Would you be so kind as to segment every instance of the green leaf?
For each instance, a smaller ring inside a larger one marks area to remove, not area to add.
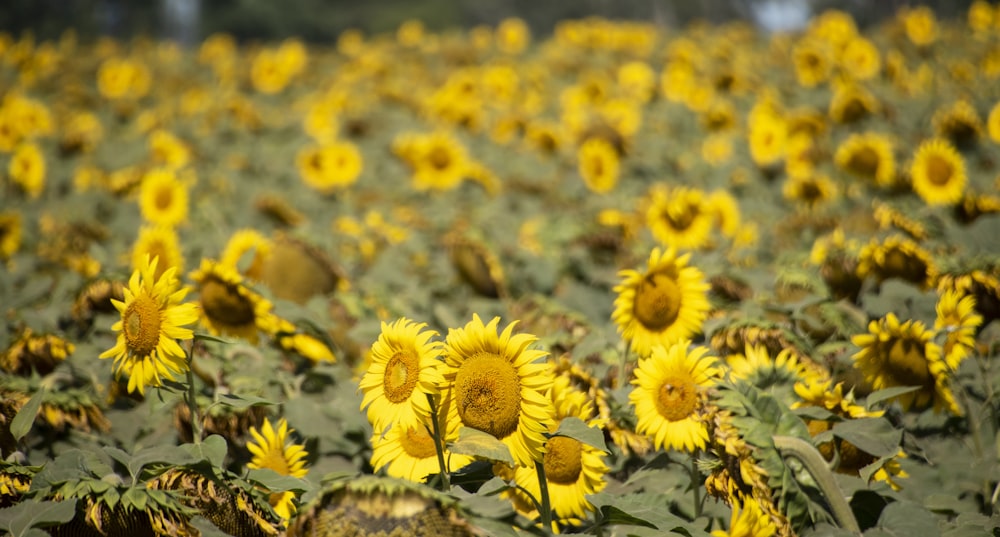
[[[76,499],[56,502],[48,501],[24,501],[16,504],[12,507],[0,510],[0,527],[10,532],[13,537],[25,537],[33,534],[28,532],[33,528],[47,527],[66,523],[73,519],[76,514]]]
[[[837,421],[838,417],[828,410],[822,407],[811,405],[794,409],[793,412],[802,419],[826,421]]]
[[[144,511],[146,507],[147,497],[144,489],[132,487],[126,490],[121,499],[123,505],[127,509],[131,507],[139,511]]]
[[[222,531],[207,519],[199,515],[197,515],[191,518],[190,522],[192,526],[199,530],[202,537],[229,537],[229,534]]]
[[[229,344],[232,342],[209,334],[196,332],[194,334],[194,339],[197,341],[206,341],[219,343],[224,344]]]
[[[901,387],[897,387],[887,388],[873,392],[866,397],[866,408],[870,410],[876,406],[877,404],[895,397],[921,389],[921,386],[905,386]]]
[[[658,530],[662,532],[669,532],[692,536],[709,536],[706,532],[698,529],[688,522],[669,511],[666,507],[671,503],[668,495],[651,493],[620,495],[603,492],[586,497],[597,508],[601,515],[597,523],[598,526],[618,525],[626,525],[644,527]]]
[[[501,462],[514,466],[514,460],[508,447],[502,442],[488,433],[469,427],[460,427],[458,440],[448,446],[452,453],[468,455],[482,458],[493,461]]]
[[[12,420],[10,426],[10,431],[16,442],[24,437],[30,430],[46,392],[45,388],[41,388],[25,403]]]
[[[899,501],[890,504],[883,510],[876,527],[866,532],[864,536],[877,535],[886,535],[894,537],[935,537],[940,535],[937,518],[931,513],[915,503]]]
[[[250,395],[242,396],[234,394],[220,394],[218,402],[238,410],[242,410],[254,406],[275,405],[276,403],[268,399]]]
[[[272,492],[281,492],[286,491],[305,492],[311,488],[308,481],[304,479],[292,476],[279,474],[273,470],[266,468],[248,470],[247,480],[252,481],[266,488]]]
[[[629,514],[614,506],[608,505],[603,505],[600,510],[602,518],[602,523],[608,525],[627,525],[647,527],[653,529],[660,529],[650,522],[635,516]]]
[[[197,462],[187,450],[180,446],[175,446],[165,445],[163,446],[152,446],[141,450],[134,454],[131,459],[127,464],[128,470],[135,480],[138,480],[140,473],[145,466],[155,463],[159,463],[172,466],[180,466]]]
[[[603,431],[598,427],[590,427],[584,421],[579,418],[570,416],[562,419],[557,430],[553,436],[565,436],[604,451],[609,452],[605,443]]]
[[[834,424],[832,431],[834,435],[849,442],[865,452],[877,457],[882,457],[897,454],[902,436],[902,431],[895,429],[885,418],[860,418],[845,421]]]
[[[216,434],[214,434],[204,439],[200,444],[195,444],[191,443],[180,446],[187,451],[188,455],[195,461],[208,461],[214,468],[222,468],[224,459],[228,452],[228,446],[225,438]]]

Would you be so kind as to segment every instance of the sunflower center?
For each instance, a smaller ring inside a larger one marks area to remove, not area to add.
[[[430,150],[427,160],[435,170],[445,170],[450,166],[452,161],[450,153],[445,149],[441,147],[435,147]]]
[[[246,297],[238,293],[236,286],[230,285],[216,279],[208,279],[200,286],[201,301],[202,307],[206,314],[212,321],[221,322],[231,326],[240,326],[253,323],[255,318],[253,303]]]
[[[417,383],[419,370],[419,359],[413,352],[402,350],[396,352],[389,361],[386,367],[383,379],[384,392],[388,400],[396,404],[406,401],[412,393]]]
[[[681,305],[681,291],[676,280],[668,273],[656,273],[647,276],[637,289],[634,307],[634,314],[641,324],[650,330],[659,331],[673,324],[678,317]]]
[[[604,166],[603,159],[598,156],[594,156],[590,158],[590,170],[593,176],[602,176],[604,173]]]
[[[699,210],[696,204],[685,201],[679,201],[681,202],[671,203],[663,213],[663,217],[668,221],[672,228],[679,230],[685,230],[689,228],[699,213]]]
[[[154,200],[156,207],[161,210],[166,210],[173,204],[173,192],[171,188],[167,187],[162,187],[157,190]]]
[[[433,436],[428,433],[425,427],[409,427],[401,439],[401,445],[404,451],[413,458],[420,459],[424,459],[436,456],[436,450]]]
[[[669,421],[673,422],[682,420],[692,415],[697,406],[697,397],[696,386],[690,378],[668,377],[661,385],[655,401],[659,414]]]
[[[872,148],[866,146],[854,151],[848,162],[848,167],[857,174],[869,177],[873,177],[876,175],[879,163],[879,154]]]
[[[927,276],[927,265],[920,259],[914,256],[909,255],[897,248],[894,248],[885,254],[883,268],[886,275],[898,277],[907,281],[917,283],[922,282]]]
[[[819,200],[823,198],[823,193],[818,184],[812,180],[804,181],[801,185],[801,199],[811,202]]]
[[[954,171],[953,167],[949,161],[936,155],[932,155],[928,160],[926,168],[927,172],[926,174],[929,181],[937,186],[942,186],[948,184],[953,175]]]
[[[576,482],[582,471],[582,445],[580,441],[569,437],[561,436],[556,436],[549,439],[543,461],[545,474],[548,481],[559,484],[572,484]]]
[[[487,352],[478,352],[464,361],[457,373],[455,383],[457,409],[464,425],[489,433],[499,439],[505,438],[517,429],[521,408],[520,379],[514,366],[510,361],[496,354]]]
[[[159,341],[161,324],[159,308],[151,296],[145,293],[139,293],[127,307],[122,317],[126,346],[130,353],[136,356],[143,357],[148,356],[157,346]]]
[[[895,380],[902,385],[911,386],[925,386],[930,379],[928,363],[924,354],[924,344],[908,339],[898,339],[892,343],[887,354],[887,367]]]

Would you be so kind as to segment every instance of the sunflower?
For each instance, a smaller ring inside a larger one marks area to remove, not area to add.
[[[998,101],[991,109],[987,119],[987,123],[986,127],[987,133],[992,141],[995,143],[1000,144],[1000,101]]]
[[[895,181],[896,171],[896,164],[891,140],[883,135],[871,132],[852,134],[838,146],[834,158],[838,167],[856,176],[882,187],[892,186]]]
[[[711,537],[770,537],[777,534],[778,529],[769,515],[762,510],[756,499],[750,498],[743,501],[742,507],[736,505],[732,507],[731,519],[728,531],[720,530],[715,530],[711,533]]]
[[[862,278],[873,276],[879,284],[889,278],[898,278],[911,283],[923,289],[928,289],[935,284],[938,273],[937,267],[931,254],[914,241],[901,235],[893,235],[880,242],[875,238],[861,249],[858,258],[857,274]]]
[[[938,138],[922,141],[916,152],[910,170],[913,190],[929,205],[939,205],[954,204],[961,200],[967,181],[965,163],[958,151],[948,141]]]
[[[983,322],[983,317],[976,312],[976,303],[973,295],[963,293],[956,289],[945,289],[939,296],[936,308],[936,316],[934,328],[940,334],[944,334],[944,341],[941,346],[945,361],[951,369],[957,369],[960,363],[975,349],[976,341],[976,332]]]
[[[799,85],[805,88],[811,88],[826,82],[830,76],[832,64],[832,52],[828,44],[820,39],[806,38],[796,43],[792,49],[792,60],[797,81]]]
[[[651,438],[656,449],[675,449],[690,452],[704,448],[709,438],[707,427],[701,416],[706,396],[705,389],[714,384],[721,371],[716,366],[715,357],[707,356],[708,348],[700,346],[691,347],[689,340],[680,340],[666,347],[659,345],[654,346],[649,357],[640,360],[632,383],[636,387],[629,393],[629,400],[634,405],[637,422],[636,431]]]
[[[611,144],[600,138],[590,138],[581,145],[577,154],[579,173],[588,189],[592,192],[599,194],[607,193],[613,189],[618,182],[619,174],[619,159],[617,151]]]
[[[371,348],[371,362],[358,387],[364,394],[361,407],[367,414],[377,435],[390,426],[404,430],[420,430],[428,422],[432,412],[428,397],[437,397],[444,381],[439,369],[441,342],[431,340],[437,336],[437,331],[425,330],[426,324],[414,322],[404,317],[390,324],[382,323],[380,335]]]
[[[148,142],[151,158],[156,165],[161,165],[173,170],[179,169],[187,165],[191,159],[190,150],[187,145],[174,134],[164,129],[157,129],[150,134]]]
[[[538,338],[529,334],[512,334],[517,322],[512,322],[498,336],[497,331],[499,316],[485,325],[475,313],[473,319],[462,328],[450,329],[445,344],[444,378],[448,386],[443,406],[448,408],[448,421],[487,432],[507,444],[516,465],[530,466],[543,460],[545,434],[554,418],[554,407],[546,392],[551,388],[553,380],[548,365],[538,361],[546,356],[546,352],[527,348]]]
[[[701,145],[701,156],[703,160],[711,166],[716,167],[720,166],[726,163],[731,159],[733,152],[733,146],[730,134],[720,133],[715,133],[706,136]]]
[[[7,260],[17,252],[21,245],[22,229],[22,218],[20,213],[11,211],[0,212],[0,260]]]
[[[429,475],[437,474],[441,472],[433,435],[428,429],[430,417],[413,426],[405,426],[397,421],[382,433],[377,432],[371,437],[372,453],[370,462],[375,473],[384,468],[389,476],[420,483],[424,482]],[[444,446],[443,453],[448,472],[456,471],[475,461],[473,456],[452,453]],[[445,413],[441,413],[439,420],[439,429],[443,434],[442,442],[445,446],[458,437],[458,423],[452,423],[449,429]]]
[[[950,106],[938,109],[933,115],[932,122],[937,136],[948,140],[957,147],[966,147],[976,142],[982,133],[983,127],[981,118],[973,105],[967,100],[962,99],[955,102]]]
[[[38,146],[33,143],[23,143],[18,145],[8,164],[8,174],[11,181],[19,186],[30,198],[35,199],[40,196],[45,187],[46,164],[42,153]]]
[[[942,295],[946,290],[952,289],[974,297],[974,306],[977,313],[983,317],[982,326],[987,325],[994,320],[1000,318],[1000,278],[986,270],[976,269],[968,271],[943,275],[938,281],[938,292]]]
[[[142,180],[140,188],[139,201],[141,213],[145,220],[154,224],[166,226],[176,226],[186,221],[188,216],[188,189],[176,176],[174,172],[167,169],[156,169],[146,173]]]
[[[796,383],[815,378],[823,378],[827,376],[826,371],[813,362],[805,362],[798,359],[796,352],[789,348],[783,349],[772,358],[771,354],[766,345],[759,344],[753,345],[747,344],[743,353],[728,356],[725,363],[729,366],[729,377],[735,381],[745,381],[762,390],[772,390],[784,388],[792,388]]]
[[[323,193],[327,193],[350,186],[355,183],[363,168],[362,155],[355,145],[348,142],[330,142],[318,147],[308,147],[300,151],[296,158],[297,166],[304,182],[309,186]]]
[[[289,435],[295,430],[288,428],[287,421],[283,418],[279,419],[276,430],[269,421],[266,417],[259,432],[254,426],[248,430],[255,441],[247,443],[247,448],[253,456],[247,467],[253,469],[270,469],[279,474],[302,478],[308,473],[305,460],[308,455],[304,445],[289,442]],[[295,512],[295,492],[285,491],[271,494],[270,503],[275,512],[287,522]]]
[[[919,47],[926,47],[932,44],[937,40],[939,31],[938,32],[937,21],[933,11],[928,6],[922,6],[910,9],[904,9],[899,11],[905,33],[910,42]]]
[[[703,192],[697,189],[680,186],[671,188],[654,187],[649,193],[648,206],[645,212],[646,223],[654,237],[663,245],[678,248],[703,248],[709,246],[716,218],[716,214],[709,205]]]
[[[613,290],[619,295],[615,298],[612,317],[623,337],[639,356],[647,356],[654,345],[667,345],[699,333],[710,307],[707,297],[709,286],[700,270],[688,264],[690,254],[678,256],[674,248],[663,252],[658,248],[654,248],[649,257],[647,270],[643,273],[631,269],[618,272],[622,280]]]
[[[886,203],[876,200],[874,203],[874,208],[873,215],[881,230],[896,229],[904,232],[912,238],[919,241],[925,240],[930,236],[926,226],[919,220],[910,217]]]
[[[303,304],[314,296],[327,294],[339,289],[344,289],[349,285],[339,266],[335,265],[322,250],[307,242],[287,234],[277,233],[274,238],[270,254],[263,258],[259,278],[273,293],[275,297]]]
[[[892,312],[884,317],[870,322],[867,334],[856,334],[851,341],[861,349],[853,356],[855,366],[874,390],[900,386],[917,386],[919,390],[898,395],[892,399],[898,401],[904,410],[926,408],[932,404],[936,412],[945,409],[955,415],[962,415],[961,411],[956,403],[949,384],[952,371],[942,354],[941,346],[933,342],[934,333],[926,328],[920,321],[911,320],[901,323]]]
[[[738,200],[726,190],[715,190],[708,196],[707,203],[709,210],[714,216],[715,225],[724,236],[734,238],[738,234],[741,229],[741,217],[740,206]]]
[[[258,331],[263,328],[263,320],[271,313],[272,303],[244,285],[242,277],[234,268],[203,257],[200,267],[188,276],[197,284],[202,324],[214,335],[234,336],[243,338],[255,344],[258,339]]]
[[[182,326],[196,322],[198,318],[197,305],[182,302],[189,289],[181,287],[178,279],[174,275],[177,268],[170,267],[158,279],[154,276],[158,260],[148,258],[133,272],[127,287],[123,289],[124,301],[111,300],[115,307],[121,314],[121,319],[112,325],[112,330],[120,332],[114,347],[102,353],[100,359],[114,357],[115,372],[117,377],[126,372],[129,377],[127,389],[130,393],[137,390],[143,395],[145,386],[160,386],[162,377],[173,381],[174,375],[188,371],[187,354],[175,340],[180,339],[193,339],[193,331]]]
[[[849,77],[856,80],[869,80],[878,74],[881,68],[881,58],[878,48],[869,40],[861,36],[856,36],[847,42],[838,59],[841,66]]]
[[[416,141],[413,158],[409,162],[413,169],[413,185],[418,190],[449,190],[457,187],[466,176],[466,170],[469,159],[465,147],[450,133],[443,131],[439,131],[431,134],[420,136]]]
[[[749,120],[748,138],[751,158],[756,165],[762,168],[766,168],[777,164],[784,158],[787,146],[788,135],[787,124],[783,117],[772,113],[763,113],[761,114],[753,114]]]
[[[168,268],[175,267],[177,272],[182,272],[185,260],[180,250],[178,235],[172,227],[146,225],[141,228],[132,249],[132,267],[139,267],[147,256],[151,258],[157,258],[159,262],[154,277],[159,278]]]
[[[807,176],[789,177],[785,180],[782,190],[783,197],[787,200],[803,204],[810,212],[835,200],[837,195],[837,186],[829,177],[819,174],[811,174]]]
[[[220,264],[239,271],[247,278],[251,280],[259,280],[264,260],[268,258],[273,247],[272,241],[254,229],[240,229],[233,233],[224,248],[219,260]]]
[[[854,83],[842,83],[835,86],[828,110],[829,116],[834,122],[844,124],[856,122],[878,112],[881,108],[880,103],[875,96],[861,85]]]

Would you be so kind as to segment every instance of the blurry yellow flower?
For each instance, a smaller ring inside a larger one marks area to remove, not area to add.
[[[345,141],[327,143],[321,146],[304,148],[297,154],[296,163],[302,180],[309,186],[323,193],[327,193],[350,186],[356,181],[362,170],[363,164],[362,155],[355,145]]]
[[[833,59],[829,44],[818,39],[811,39],[807,37],[799,41],[793,48],[793,64],[798,83],[804,88],[812,88],[827,81],[830,75]]]
[[[761,167],[768,167],[776,164],[784,158],[786,153],[788,136],[786,123],[784,119],[775,115],[767,114],[759,114],[750,121],[748,136],[751,157],[754,163]]]
[[[878,74],[881,68],[881,57],[878,48],[869,40],[860,35],[849,40],[840,55],[839,60],[840,64],[849,77],[858,80],[869,80]]]
[[[0,212],[0,260],[7,260],[20,249],[22,230],[22,219],[20,213],[9,211]]]
[[[934,43],[938,37],[938,31],[937,20],[932,10],[926,6],[920,6],[910,9],[904,9],[900,13],[907,38],[914,44],[920,47],[927,46]]]
[[[61,134],[60,147],[63,152],[70,153],[77,151],[89,152],[96,148],[105,133],[102,124],[96,115],[90,112],[80,111],[72,115],[64,127]]]
[[[525,21],[519,18],[512,17],[502,20],[495,30],[495,39],[498,50],[506,54],[516,55],[522,53],[530,43],[531,39],[531,33]]]
[[[617,183],[619,175],[619,164],[617,152],[612,145],[600,138],[591,138],[582,144],[578,151],[578,171],[588,189],[595,193],[601,194],[611,191]]]
[[[140,189],[139,202],[141,212],[144,219],[150,223],[167,226],[176,226],[187,221],[188,214],[188,189],[176,176],[173,172],[167,169],[156,169],[148,172],[143,176]]]
[[[97,74],[97,85],[102,96],[111,100],[127,98],[132,99],[139,99],[147,94],[151,85],[151,76],[149,68],[144,64],[137,60],[121,58],[111,58],[102,63]]]
[[[183,272],[185,260],[180,249],[178,235],[172,227],[158,226],[143,226],[140,230],[132,249],[131,259],[133,268],[140,267],[146,258],[158,259],[157,267],[154,273],[154,278],[159,278],[168,268],[175,268],[177,272]]]
[[[45,188],[46,170],[46,164],[41,151],[38,146],[32,143],[23,143],[17,147],[8,164],[8,177],[33,199],[38,198]]]
[[[910,171],[913,190],[929,205],[951,205],[961,200],[967,181],[964,161],[956,149],[946,140],[936,138],[923,141],[916,151]]]
[[[892,186],[896,179],[896,164],[892,144],[889,138],[881,134],[870,132],[864,133],[854,133],[838,146],[834,158],[838,167],[879,186],[886,187]]]
[[[157,129],[149,135],[148,143],[152,161],[156,165],[164,166],[170,169],[176,170],[187,165],[190,159],[190,151],[185,143],[173,134],[168,131],[161,129]]]

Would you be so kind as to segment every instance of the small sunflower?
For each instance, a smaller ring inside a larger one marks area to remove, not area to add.
[[[150,223],[166,226],[176,226],[187,221],[188,214],[188,189],[176,176],[174,172],[166,169],[157,169],[149,172],[143,177],[140,188],[139,200],[140,208],[143,218]]]
[[[881,104],[873,94],[859,84],[853,83],[843,83],[835,87],[829,106],[828,112],[829,116],[834,122],[844,124],[853,123],[881,111]]]
[[[418,190],[449,190],[458,186],[466,177],[469,158],[466,149],[459,140],[445,130],[422,136],[417,138],[413,156],[408,162],[413,169],[413,186]]]
[[[322,146],[305,148],[298,153],[296,160],[299,171],[303,181],[309,186],[323,193],[327,193],[347,187],[355,183],[363,168],[362,156],[357,147],[348,142],[329,142]]]
[[[729,531],[715,530],[711,533],[711,537],[770,537],[777,534],[778,529],[769,515],[762,510],[757,500],[750,498],[746,498],[741,507],[733,504]]]
[[[389,476],[420,483],[424,482],[429,475],[438,474],[441,470],[437,456],[434,437],[428,429],[430,417],[426,422],[421,422],[414,426],[405,426],[397,421],[382,434],[376,432],[371,439],[372,448],[371,463],[375,473],[384,468]],[[451,453],[445,446],[443,454],[449,472],[457,471],[474,461],[474,457],[467,455]],[[458,427],[454,422],[449,429],[446,416],[443,412],[438,420],[444,446],[458,438]]]
[[[462,328],[450,329],[445,344],[444,378],[448,386],[442,406],[448,408],[448,421],[489,433],[506,444],[516,464],[522,466],[530,466],[543,459],[545,435],[554,418],[554,406],[546,393],[554,382],[548,365],[539,361],[547,355],[544,351],[527,348],[538,338],[529,334],[513,334],[516,322],[511,323],[498,336],[497,329],[500,320],[498,316],[485,325],[475,313],[473,319]]]
[[[845,45],[838,58],[840,65],[849,78],[857,80],[867,80],[876,76],[882,67],[881,58],[878,48],[869,40],[859,35],[852,38]]]
[[[896,177],[896,164],[892,144],[889,138],[883,135],[871,132],[853,134],[838,146],[834,158],[838,167],[856,176],[882,187],[888,187],[894,184]]]
[[[900,10],[900,15],[907,38],[915,45],[919,47],[926,47],[934,43],[937,39],[939,35],[939,31],[936,17],[930,7],[926,6],[921,6],[916,8]]]
[[[952,371],[942,354],[942,348],[932,341],[934,334],[919,321],[911,320],[901,323],[892,312],[881,319],[870,322],[867,333],[853,336],[851,341],[861,349],[853,356],[854,364],[874,390],[900,386],[917,386],[919,390],[902,394],[893,398],[900,403],[904,410],[925,408],[931,405],[938,411],[945,409],[955,415],[962,415],[949,386]]]
[[[289,434],[295,430],[289,428],[285,418],[279,419],[276,430],[268,418],[266,418],[259,432],[254,426],[248,430],[255,441],[247,443],[247,448],[253,456],[247,467],[253,469],[270,469],[279,474],[302,478],[308,473],[305,460],[308,455],[304,445],[289,442]],[[276,514],[286,521],[296,512],[295,493],[290,491],[271,493],[270,502]]]
[[[185,260],[180,250],[178,235],[172,227],[158,226],[143,226],[140,230],[132,250],[132,267],[139,267],[146,257],[159,259],[154,277],[159,278],[169,267],[175,267],[178,273],[183,271]]]
[[[17,147],[10,159],[8,166],[8,175],[11,181],[16,184],[32,199],[40,197],[45,187],[46,167],[44,156],[37,145],[29,142],[21,144]]]
[[[633,383],[636,387],[629,393],[629,400],[635,407],[637,422],[636,431],[652,438],[655,449],[675,449],[690,452],[705,448],[710,436],[701,415],[706,397],[705,389],[715,383],[720,371],[716,366],[716,358],[706,355],[708,348],[699,346],[691,347],[689,341],[681,340],[666,347],[659,345],[654,346],[648,358],[640,359]]]
[[[976,142],[982,133],[983,129],[982,121],[978,113],[971,103],[964,99],[957,101],[949,106],[938,109],[932,117],[932,122],[937,136],[948,140],[957,147],[966,147]]]
[[[805,176],[789,177],[785,180],[782,190],[783,197],[787,200],[800,203],[811,212],[835,200],[837,195],[837,186],[829,177],[819,174],[810,174]]]
[[[191,273],[190,277],[197,285],[198,290],[202,324],[214,335],[224,335],[241,337],[253,343],[257,342],[263,319],[271,312],[272,303],[244,285],[242,276],[234,269],[213,260],[203,258],[200,267]]]
[[[707,202],[710,212],[714,214],[714,219],[716,227],[724,236],[732,238],[737,236],[741,228],[741,214],[739,202],[735,197],[725,190],[717,190],[708,195]]]
[[[791,389],[796,383],[813,378],[822,378],[826,376],[826,372],[814,363],[800,361],[793,350],[789,348],[783,349],[772,358],[767,346],[761,344],[753,345],[748,344],[745,351],[741,354],[730,355],[726,359],[726,364],[729,368],[729,374],[732,379],[738,381],[746,381],[762,390],[772,390],[784,387]]]
[[[389,426],[405,431],[410,430],[420,431],[429,420],[432,412],[428,397],[436,397],[445,382],[439,369],[441,342],[431,340],[437,336],[437,331],[425,330],[427,324],[414,322],[406,318],[401,318],[390,324],[382,323],[380,335],[371,348],[371,362],[358,387],[364,394],[360,409],[365,410],[377,436]]]
[[[982,324],[984,318],[975,311],[976,304],[974,295],[965,294],[956,289],[946,289],[940,293],[936,309],[935,330],[944,334],[944,341],[942,345],[942,350],[945,361],[951,369],[957,369],[960,363],[974,350],[976,343],[976,331]]]
[[[773,113],[753,114],[748,121],[749,125],[748,136],[750,154],[753,161],[758,167],[765,168],[778,164],[785,156],[789,136],[788,132],[787,123],[783,117]]]
[[[857,274],[863,278],[871,276],[879,283],[891,278],[898,278],[911,283],[923,289],[930,289],[935,283],[939,272],[931,254],[916,242],[897,233],[880,242],[876,238],[862,248],[858,256]]]
[[[5,260],[10,258],[13,254],[17,252],[21,245],[22,229],[22,218],[20,213],[11,211],[0,212],[0,260]]]
[[[947,140],[937,138],[923,141],[916,151],[910,170],[913,189],[928,205],[954,204],[961,200],[967,181],[965,163],[958,151]]]
[[[805,38],[795,44],[792,50],[792,61],[797,81],[799,85],[805,88],[815,87],[827,81],[832,70],[833,56],[832,51],[827,42],[813,38]]]
[[[690,253],[678,257],[674,249],[663,252],[656,247],[650,254],[647,270],[643,273],[631,269],[618,272],[623,281],[613,289],[618,295],[615,300],[612,317],[623,337],[639,356],[647,356],[654,345],[667,345],[699,333],[710,306],[707,297],[709,286],[700,270],[688,264]]]
[[[580,146],[577,157],[579,173],[588,189],[592,192],[599,194],[606,193],[614,189],[619,177],[619,157],[617,152],[611,144],[600,138],[590,138]]]
[[[187,355],[176,339],[193,339],[193,331],[182,326],[196,322],[198,318],[197,305],[182,302],[189,290],[181,287],[179,280],[174,276],[176,268],[167,269],[158,279],[155,275],[157,260],[147,258],[133,273],[127,287],[123,289],[124,301],[111,300],[115,307],[121,314],[121,319],[112,326],[112,330],[120,332],[114,347],[102,353],[100,359],[114,357],[115,372],[117,376],[127,373],[129,377],[127,389],[130,393],[138,390],[141,395],[146,386],[160,386],[162,378],[174,379],[174,375],[188,370]]]
[[[711,209],[704,193],[697,189],[679,186],[672,188],[652,188],[649,195],[648,206],[645,212],[646,223],[654,237],[663,245],[678,248],[703,248],[709,245],[715,221],[715,213]]]
[[[219,260],[220,264],[242,272],[245,277],[251,280],[260,280],[262,265],[271,253],[273,246],[272,241],[256,230],[250,229],[242,229],[234,232],[224,248]],[[244,255],[249,258],[244,262]]]

